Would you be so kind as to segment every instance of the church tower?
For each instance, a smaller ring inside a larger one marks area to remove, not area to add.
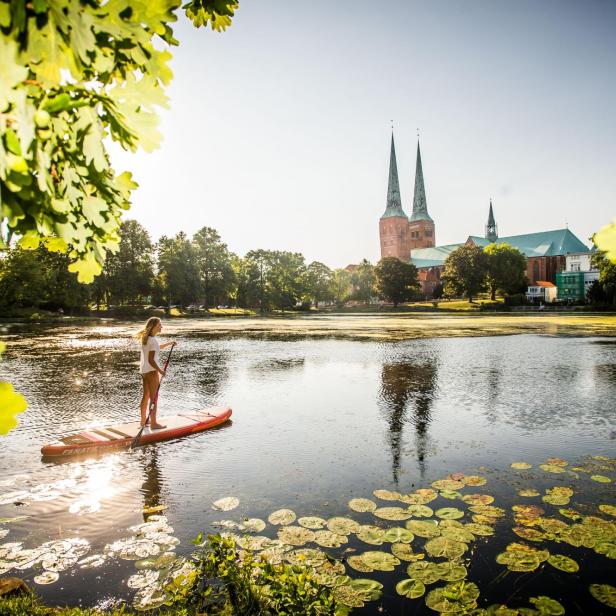
[[[381,258],[393,256],[405,261],[410,260],[410,249],[408,245],[408,231],[409,225],[408,218],[402,208],[395,151],[393,132],[392,131],[390,158],[388,187],[386,209],[379,222],[379,227],[381,251]]]
[[[408,227],[409,239],[409,249],[425,248],[435,246],[435,225],[427,210],[427,206],[420,150],[419,141],[417,147],[416,169],[413,208],[412,214],[410,218]]]
[[[494,243],[498,237],[497,225],[496,224],[493,212],[492,200],[490,198],[490,203],[488,221],[485,228],[485,237],[489,242]]]

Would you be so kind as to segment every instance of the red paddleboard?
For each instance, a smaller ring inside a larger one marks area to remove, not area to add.
[[[118,424],[107,427],[93,428],[61,438],[58,442],[46,445],[41,448],[41,452],[44,457],[63,457],[103,452],[111,449],[128,448],[140,429],[140,422]],[[139,440],[138,445],[177,438],[212,428],[228,421],[233,411],[227,407],[213,407],[197,411],[191,411],[176,415],[158,418],[159,422],[167,426],[163,429],[151,430],[148,425],[143,431]]]

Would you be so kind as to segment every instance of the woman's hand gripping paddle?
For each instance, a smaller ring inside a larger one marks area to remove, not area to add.
[[[154,398],[150,402],[149,410],[147,415],[145,424],[141,426],[137,434],[130,445],[129,449],[132,449],[136,447],[144,429],[150,420],[150,416],[157,402],[159,392],[162,381],[164,374],[160,379]],[[168,367],[175,344],[173,344],[165,362],[163,370],[165,374]]]

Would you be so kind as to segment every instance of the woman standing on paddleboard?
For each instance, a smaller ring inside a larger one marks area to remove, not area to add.
[[[153,400],[153,407],[150,416],[151,428],[155,430],[167,427],[156,421],[157,408],[157,393],[160,380],[165,373],[159,364],[159,355],[160,349],[175,345],[175,340],[160,345],[156,338],[162,329],[161,320],[157,317],[151,317],[140,331],[135,336],[141,343],[140,371],[143,379],[143,395],[140,406],[141,418],[141,426],[145,425],[148,406]]]

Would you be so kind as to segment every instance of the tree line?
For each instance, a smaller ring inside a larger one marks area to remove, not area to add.
[[[324,303],[341,306],[350,300],[366,304],[379,298],[395,305],[415,299],[422,299],[416,266],[393,257],[382,258],[375,266],[365,259],[358,264],[344,268],[332,269],[318,261],[307,263],[303,255],[297,252],[258,249],[249,251],[242,257],[231,252],[215,228],[203,227],[190,238],[185,232],[153,242],[145,228],[135,220],[126,220],[121,224],[119,250],[109,255],[101,272],[92,284],[81,284],[69,270],[69,256],[44,244],[31,251],[18,246],[6,251],[0,259],[0,314],[10,314],[16,308],[37,308],[81,312],[91,307],[128,306],[201,306],[209,308],[221,305],[255,310],[262,313],[277,310],[318,307]],[[526,258],[520,251],[506,244],[492,244],[484,248],[465,244],[452,252],[446,260],[441,282],[434,291],[434,297],[466,297],[471,301],[481,293],[488,292],[492,298],[522,293],[526,290]],[[600,280],[590,289],[589,300],[596,304],[616,304],[616,265],[599,250],[592,259],[600,271]]]
[[[325,302],[341,305],[350,300],[367,303],[377,296],[397,304],[415,296],[419,288],[416,267],[393,258],[383,259],[376,267],[364,259],[359,265],[346,268],[332,269],[318,261],[307,263],[303,255],[297,252],[259,249],[249,251],[243,258],[232,253],[214,228],[204,227],[190,237],[183,231],[172,237],[163,236],[154,244],[145,228],[135,220],[126,220],[121,224],[119,250],[108,255],[104,267],[92,284],[82,284],[68,271],[69,259],[65,253],[51,251],[47,246],[41,245],[33,250],[25,250],[18,246],[6,251],[0,262],[0,311],[6,312],[13,308],[34,307],[55,310],[81,311],[89,307],[161,305],[202,306],[208,308],[220,305],[230,305],[262,312],[320,305]]]

